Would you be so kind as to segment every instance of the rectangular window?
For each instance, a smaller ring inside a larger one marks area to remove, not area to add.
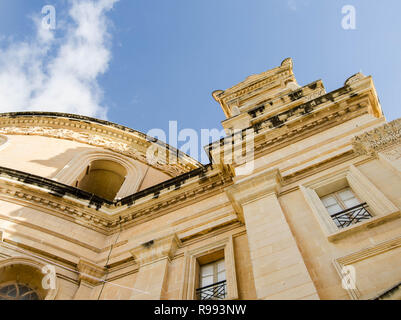
[[[333,220],[336,224],[338,228],[344,228],[357,223],[371,218],[372,217],[367,208],[367,204],[360,201],[355,195],[351,188],[348,187],[341,190],[334,192],[323,197],[321,199],[325,207]]]
[[[222,259],[211,263],[206,264],[200,266],[199,275],[199,283],[200,287],[196,291],[198,300],[220,300],[225,299],[227,294],[226,283],[226,274],[225,263],[224,259]]]

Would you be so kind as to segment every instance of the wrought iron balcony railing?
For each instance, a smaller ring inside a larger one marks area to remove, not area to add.
[[[361,222],[361,221],[370,219],[372,216],[367,209],[368,207],[367,203],[362,203],[362,204],[355,206],[335,214],[331,216],[334,221],[339,228],[344,228],[357,223]]]
[[[226,286],[227,288],[226,280],[224,280],[211,285],[200,288],[196,290],[197,299],[200,300],[222,300],[226,298],[227,291]]]

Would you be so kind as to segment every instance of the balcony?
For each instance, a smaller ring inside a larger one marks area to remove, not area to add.
[[[339,228],[345,228],[349,226],[360,222],[372,218],[372,216],[367,209],[368,207],[367,203],[363,203],[361,204],[353,207],[332,215],[331,216],[333,220]]]
[[[211,285],[200,288],[196,290],[197,299],[200,300],[222,300],[226,298],[227,292],[227,287],[226,280],[224,280]]]

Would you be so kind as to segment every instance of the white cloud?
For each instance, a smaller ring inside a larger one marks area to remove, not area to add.
[[[110,36],[107,29],[108,25],[106,14],[118,0],[71,0],[69,14],[72,22],[65,25],[61,39],[54,36],[54,31],[43,28],[41,19],[35,18],[36,33],[32,38],[26,41],[15,43],[8,43],[7,48],[0,48],[0,112],[23,111],[52,111],[65,112],[105,118],[107,110],[102,104],[103,93],[97,82],[98,76],[107,71],[111,57],[109,44]]]

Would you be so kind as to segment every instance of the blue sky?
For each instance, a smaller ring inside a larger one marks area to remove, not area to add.
[[[81,66],[82,78],[74,79],[64,87],[79,91],[75,85],[82,83],[87,87],[87,91],[81,93],[94,108],[79,107],[71,111],[91,114],[145,132],[153,128],[168,129],[168,120],[177,120],[179,129],[220,128],[224,115],[219,106],[211,97],[211,92],[217,89],[225,89],[243,80],[248,76],[278,66],[285,57],[292,57],[294,61],[294,71],[299,84],[303,85],[318,79],[322,79],[328,92],[340,87],[348,77],[360,71],[367,75],[372,75],[387,119],[391,120],[401,117],[399,94],[401,90],[401,20],[399,16],[401,1],[397,0],[376,1],[372,0],[246,0],[120,0],[104,11],[104,19],[97,27],[105,36],[98,43],[96,38],[90,52],[101,52],[105,54],[99,60],[93,59],[92,55],[74,56],[72,64]],[[54,57],[71,30],[71,17],[68,13],[74,2],[66,0],[0,0],[0,50],[9,54],[0,65],[0,74],[13,56],[12,46],[22,42],[35,47],[37,28],[32,20],[33,16],[41,17],[41,8],[48,3],[56,8],[57,27],[51,36],[52,44],[43,52],[30,59],[35,59],[46,77],[50,72],[44,65]],[[54,88],[53,100],[60,96],[59,87],[64,85],[61,81],[53,81],[51,86],[38,85],[27,94],[27,103],[46,103],[50,97],[37,93],[48,88]],[[356,9],[356,30],[344,30],[341,25],[343,16],[341,10],[344,5],[353,5]],[[0,99],[0,112],[29,109],[29,106],[9,107]],[[61,106],[67,100],[60,100],[59,105],[51,106],[52,111],[70,110]],[[57,74],[72,76],[59,66]],[[92,60],[100,61],[91,69],[84,66],[92,64]],[[7,84],[2,86],[0,75],[0,89],[8,90]],[[26,71],[24,65],[16,77]],[[61,62],[66,60],[65,56],[59,56]],[[27,77],[28,84],[32,78]]]

